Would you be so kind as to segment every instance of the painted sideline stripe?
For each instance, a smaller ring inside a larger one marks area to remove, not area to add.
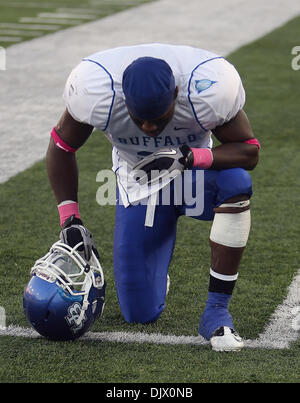
[[[251,340],[244,340],[245,348],[270,349],[285,349],[289,348],[291,343],[296,341],[299,337],[300,323],[300,268],[288,289],[288,295],[281,305],[278,306],[265,330],[257,339]],[[207,345],[210,343],[200,336],[187,336],[165,335],[157,333],[150,334],[139,332],[134,333],[128,332],[88,332],[79,339],[106,342],[131,343],[167,344],[176,345]],[[36,331],[31,328],[25,328],[18,326],[11,325],[6,328],[0,328],[0,336],[8,336],[34,338],[42,337]]]
[[[148,334],[150,333],[135,332],[88,332],[78,340],[85,341],[114,342],[117,343],[146,343],[153,344],[176,345],[193,345],[206,346],[211,344],[206,340],[201,336],[187,336],[165,335],[158,333]],[[43,338],[33,329],[10,325],[6,329],[0,328],[0,336],[6,336],[30,338]],[[244,340],[246,348],[269,349],[284,349],[289,348],[289,344],[285,343],[275,343],[271,340],[264,340],[256,339],[254,340]]]
[[[186,344],[207,345],[208,343],[205,339],[200,336],[185,336],[165,335],[157,333],[150,334],[138,332],[137,333],[123,332],[88,332],[79,339],[82,340],[86,340],[106,342],[131,343],[140,343],[163,344]],[[0,336],[7,336],[22,337],[33,338],[42,338],[34,329],[11,325],[4,329],[0,329]]]
[[[292,282],[288,288],[287,296],[281,305],[279,305],[271,317],[269,323],[262,334],[260,334],[258,338],[252,342],[253,347],[260,346],[267,348],[278,348],[280,349],[289,348],[290,344],[296,341],[300,336],[300,269],[299,268]]]

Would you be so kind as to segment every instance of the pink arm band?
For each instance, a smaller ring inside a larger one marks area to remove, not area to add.
[[[75,217],[81,219],[79,212],[79,206],[77,202],[69,201],[68,201],[60,203],[58,206],[57,205],[60,217],[60,222],[61,228],[67,219],[73,215],[75,215]]]
[[[245,143],[250,144],[256,145],[258,148],[259,149],[261,148],[260,141],[259,143],[258,139],[254,138],[252,139],[246,140]]]
[[[52,137],[54,141],[56,146],[61,149],[67,152],[74,153],[78,150],[77,149],[70,146],[65,143],[60,137],[56,131],[55,128],[53,128],[51,133],[51,137]]]
[[[192,152],[193,152],[194,160],[193,166],[205,169],[207,169],[211,167],[213,160],[213,156],[212,151],[208,148],[191,148]]]

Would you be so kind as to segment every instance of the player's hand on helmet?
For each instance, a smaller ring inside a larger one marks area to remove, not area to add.
[[[62,229],[60,233],[60,240],[67,244],[71,247],[75,247],[78,243],[83,242],[83,244],[78,249],[78,251],[83,253],[83,257],[88,261],[89,261],[92,255],[92,250],[99,260],[99,255],[97,249],[96,249],[94,240],[89,230],[85,227],[80,219],[75,217],[75,215],[70,216],[64,223]]]
[[[182,172],[183,170],[191,168],[193,165],[193,153],[190,147],[186,145],[184,145],[178,148],[170,148],[162,149],[146,157],[133,168],[135,180],[141,185],[147,184],[152,184],[177,171]]]

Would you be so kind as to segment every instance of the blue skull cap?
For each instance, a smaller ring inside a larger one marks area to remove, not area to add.
[[[175,79],[171,67],[164,60],[151,57],[141,57],[132,62],[124,71],[122,85],[126,104],[130,112],[139,119],[150,120],[158,118],[164,114],[168,109],[173,101],[175,89]]]

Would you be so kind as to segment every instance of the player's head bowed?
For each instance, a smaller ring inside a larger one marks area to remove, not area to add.
[[[165,114],[172,103],[174,97],[176,85],[174,76],[171,68],[167,62],[161,59],[150,57],[140,57],[132,62],[124,71],[123,76],[122,85],[126,104],[130,112],[139,119],[148,120],[154,120]]]

